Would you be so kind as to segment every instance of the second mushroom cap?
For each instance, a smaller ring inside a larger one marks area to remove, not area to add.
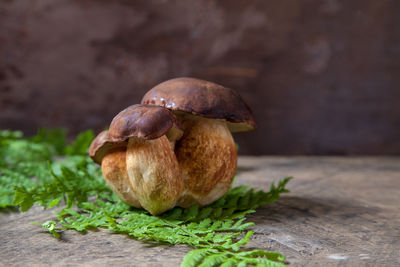
[[[123,147],[127,147],[129,138],[133,137],[146,140],[156,139],[164,135],[170,136],[174,139],[178,139],[183,133],[180,124],[174,115],[164,108],[156,106],[135,104],[126,108],[116,115],[112,121],[108,130],[101,132],[92,142],[89,149],[89,155],[96,163],[101,164],[102,159],[108,150]]]

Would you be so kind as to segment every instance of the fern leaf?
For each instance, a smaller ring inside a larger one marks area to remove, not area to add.
[[[181,267],[191,267],[198,266],[199,263],[208,255],[212,253],[216,253],[218,251],[214,249],[210,249],[206,248],[208,249],[199,249],[193,250],[187,253],[184,258],[181,264]]]
[[[202,267],[210,267],[217,266],[224,262],[228,258],[226,254],[227,253],[216,253],[203,258],[202,262],[197,266]]]
[[[182,217],[179,219],[183,221],[188,221],[194,219],[195,219],[199,212],[199,208],[198,205],[192,205],[192,206],[184,210]]]
[[[201,220],[209,217],[213,210],[211,207],[205,207],[201,208],[197,217],[197,219]]]
[[[237,265],[237,261],[231,258],[230,258],[226,260],[219,266],[222,267],[235,267]]]
[[[212,222],[210,218],[207,218],[199,222],[198,227],[199,225],[199,228],[203,229],[208,228],[211,224]]]

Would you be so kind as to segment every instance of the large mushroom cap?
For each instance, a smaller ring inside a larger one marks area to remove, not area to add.
[[[148,140],[155,139],[173,132],[171,135],[175,138],[183,134],[179,123],[175,116],[167,109],[158,106],[142,105],[137,104],[128,107],[115,116],[110,125],[110,129],[100,133],[92,142],[89,149],[89,155],[96,163],[101,164],[102,159],[109,150],[126,147],[128,143],[128,139],[132,137]]]
[[[231,132],[241,132],[254,130],[256,126],[251,110],[244,102],[238,93],[229,88],[224,87],[208,81],[192,78],[176,78],[164,82],[156,86],[146,93],[142,100],[142,104],[162,106],[175,111],[180,111],[209,118],[221,119],[225,119]]]

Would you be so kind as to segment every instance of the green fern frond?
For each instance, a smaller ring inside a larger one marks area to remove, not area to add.
[[[259,206],[271,203],[279,199],[280,194],[289,192],[285,187],[291,177],[285,178],[276,185],[271,183],[270,192],[258,191],[247,186],[234,187],[224,196],[212,204],[204,207],[195,205],[185,209],[177,207],[159,216],[154,216],[142,209],[133,208],[120,201],[107,187],[101,174],[101,170],[85,155],[93,136],[91,130],[81,134],[71,146],[66,146],[65,130],[49,130],[41,129],[36,137],[24,138],[20,132],[0,131],[0,171],[0,208],[19,205],[21,211],[27,211],[35,204],[48,208],[65,204],[64,208],[56,213],[57,221],[49,221],[39,224],[57,239],[62,231],[71,230],[82,232],[101,227],[142,240],[171,244],[185,244],[193,248],[182,261],[182,266],[283,266],[284,258],[280,253],[260,250],[249,250],[244,247],[250,240],[254,231],[247,230],[255,224],[246,220],[246,215],[254,212]],[[63,160],[59,160],[58,155],[64,155]]]

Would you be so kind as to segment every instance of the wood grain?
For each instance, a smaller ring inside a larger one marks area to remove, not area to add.
[[[255,214],[248,217],[257,224],[253,227],[255,232],[248,247],[252,247],[278,251],[287,256],[289,266],[400,266],[400,157],[240,157],[237,184],[249,184],[267,190],[271,181],[276,181],[285,176],[295,176],[288,186],[292,193],[284,196],[276,203],[259,209]],[[42,222],[54,218],[50,211],[36,207],[26,213],[0,213],[0,266],[7,266],[178,266],[189,248],[185,246],[162,246],[141,242],[103,229],[83,235],[73,231],[65,231],[59,241],[29,222]]]

